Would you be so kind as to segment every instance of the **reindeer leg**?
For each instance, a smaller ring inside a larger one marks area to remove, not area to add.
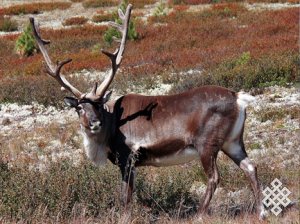
[[[122,183],[121,200],[125,208],[125,210],[129,209],[127,208],[129,204],[131,201],[133,192],[135,191],[135,187],[134,184],[136,172],[134,165],[129,162],[126,165],[120,166],[120,168],[122,176]]]
[[[248,157],[247,157],[241,161],[239,166],[244,172],[250,181],[252,189],[254,193],[256,203],[256,207],[258,215],[259,215],[259,219],[264,219],[266,215],[266,212],[263,205],[262,200],[262,194],[261,189],[257,176],[257,169],[256,165],[252,163]]]
[[[228,145],[225,149],[223,149],[224,153],[232,159],[244,172],[250,181],[252,189],[254,194],[256,205],[257,212],[259,216],[259,219],[264,219],[266,215],[266,212],[263,205],[262,200],[262,194],[260,185],[257,176],[257,169],[254,163],[249,159],[245,150],[244,143],[242,137],[237,141],[235,141],[229,144]]]
[[[205,194],[203,198],[203,201],[201,206],[198,212],[201,215],[207,213],[209,204],[212,197],[216,189],[217,185],[219,182],[219,175],[217,165],[216,163],[217,155],[218,150],[212,150],[214,149],[210,147],[206,147],[200,157],[201,161],[205,172],[208,177],[208,182]]]

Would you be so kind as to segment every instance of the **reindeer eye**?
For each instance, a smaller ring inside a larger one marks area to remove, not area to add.
[[[83,113],[84,111],[82,106],[80,104],[78,107],[77,105],[76,111],[79,113]]]

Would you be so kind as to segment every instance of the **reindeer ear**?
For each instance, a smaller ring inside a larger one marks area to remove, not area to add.
[[[69,107],[76,107],[74,108],[78,107],[78,100],[76,98],[70,97],[66,97],[65,96],[64,101]]]
[[[102,99],[102,103],[105,104],[108,100],[109,102],[110,96],[111,98],[112,91],[106,91]]]

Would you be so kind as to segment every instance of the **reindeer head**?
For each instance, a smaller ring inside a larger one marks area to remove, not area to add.
[[[105,104],[109,99],[112,92],[111,91],[107,91],[105,95],[101,99],[101,101],[93,101],[87,98],[79,99],[72,97],[65,97],[64,100],[66,104],[72,108],[76,108],[75,109],[79,117],[81,128],[87,133],[92,134],[96,134],[100,132],[101,128],[105,121],[104,120],[105,112],[106,114],[105,108]]]
[[[71,62],[73,60],[70,59],[54,64],[51,60],[45,47],[51,41],[43,40],[38,31],[38,26],[34,23],[34,18],[29,18],[33,29],[33,33],[42,54],[45,60],[45,68],[47,73],[58,81],[62,88],[71,92],[76,97],[66,97],[64,100],[67,105],[73,108],[75,108],[79,116],[81,128],[89,134],[96,134],[100,132],[103,125],[105,110],[105,104],[111,95],[111,91],[107,91],[121,63],[125,47],[126,39],[132,6],[130,3],[127,7],[125,15],[119,8],[118,13],[122,23],[118,24],[114,22],[109,23],[121,32],[122,36],[121,40],[116,40],[121,43],[114,53],[112,53],[102,50],[103,53],[110,58],[112,66],[109,76],[102,82],[100,86],[96,83],[90,93],[83,93],[81,92],[69,83],[61,72],[61,68],[66,64]]]

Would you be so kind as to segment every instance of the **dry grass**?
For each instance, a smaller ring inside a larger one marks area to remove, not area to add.
[[[5,18],[2,16],[0,16],[0,31],[8,32],[15,31],[18,29],[18,26],[16,21],[9,18]]]
[[[28,170],[25,165],[11,166],[2,161],[0,177],[4,185],[1,197],[0,209],[3,220],[12,221],[17,219],[32,222],[47,221],[51,222],[55,220],[60,222],[81,221],[93,220],[94,222],[109,223],[116,223],[126,218],[119,205],[120,183],[119,171],[111,165],[101,168],[97,168],[87,162],[81,162],[76,167],[66,160],[55,162],[50,159],[47,164],[46,173],[34,170]],[[194,222],[198,218],[194,215],[198,205],[199,196],[193,195],[190,191],[191,186],[198,181],[203,181],[203,172],[197,164],[182,167],[138,169],[137,190],[132,207],[131,223],[139,222],[144,223],[154,222],[159,223],[187,223]],[[221,174],[221,193],[216,193],[210,206],[210,215],[203,218],[204,223],[260,223],[253,211],[253,199],[248,180],[240,176],[240,171],[232,167],[233,163],[222,157],[218,163]],[[281,217],[271,216],[268,221],[274,223],[289,222],[297,219],[298,210],[294,208],[285,211]],[[260,178],[265,184],[274,178],[283,173],[271,171],[269,166],[260,164],[259,169]],[[234,192],[243,188],[243,193],[238,196],[228,196],[226,192]],[[284,171],[284,184],[291,183],[291,177]],[[29,164],[33,162],[32,158],[18,161]],[[289,185],[287,186],[292,192],[297,192],[296,186]],[[291,174],[297,171],[292,169]]]

